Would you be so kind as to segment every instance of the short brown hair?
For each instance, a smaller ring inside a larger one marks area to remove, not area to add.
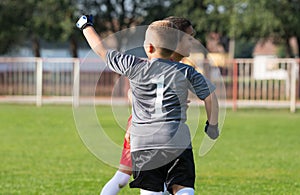
[[[190,20],[186,19],[187,18],[172,16],[170,16],[166,18],[163,20],[167,20],[171,22],[175,25],[176,25],[178,30],[185,32],[186,32],[186,29],[191,26],[192,26],[192,22],[191,24]]]
[[[167,20],[161,20],[153,22],[148,26],[146,33],[145,38],[145,43],[150,43],[154,45],[155,47],[160,49],[160,54],[165,57],[170,55],[173,53],[177,46],[178,38],[178,31],[176,26],[171,22]]]

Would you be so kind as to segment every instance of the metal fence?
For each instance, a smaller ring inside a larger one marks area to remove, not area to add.
[[[94,96],[98,98],[114,96],[122,98],[126,96],[130,84],[127,79],[116,74],[107,69],[105,65],[100,59],[54,58],[0,58],[0,100],[9,100],[18,97],[15,101],[21,101],[29,98],[38,105],[52,98],[58,98],[59,101],[68,100],[67,102],[77,101],[79,103],[79,98]],[[288,103],[292,111],[295,110],[296,100],[299,99],[299,60],[291,59],[271,59],[264,61],[253,59],[235,59],[232,66],[219,68],[226,88],[227,99],[232,101],[233,109],[237,109],[242,103],[248,105],[263,101],[267,104],[280,102]]]

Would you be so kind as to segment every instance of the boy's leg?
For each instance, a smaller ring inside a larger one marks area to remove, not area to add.
[[[192,188],[182,188],[182,189],[176,192],[175,195],[194,195],[194,189]]]
[[[195,172],[195,167],[194,162],[193,153],[192,149],[185,149],[177,158],[174,162],[170,164],[170,168],[168,170],[168,175],[166,181],[167,187],[169,192],[172,192],[173,194],[184,195],[188,193],[187,195],[192,195],[194,194]]]
[[[100,194],[101,195],[117,195],[121,188],[122,188],[127,184],[131,176],[118,170],[112,178],[106,184],[103,188]]]
[[[133,177],[134,179],[130,184],[131,189],[132,188],[137,188],[144,189],[140,191],[145,193],[148,191],[163,193],[164,189],[164,182],[166,177],[167,171],[167,170],[164,166],[162,167],[157,166],[157,162],[158,162],[158,159],[162,160],[160,164],[162,164],[163,160],[164,159],[160,158],[161,154],[160,154],[159,150],[144,150],[142,151],[137,151],[131,152],[132,160]],[[156,165],[156,166],[152,166],[153,164]],[[143,190],[147,190],[147,191],[143,191]]]
[[[115,174],[106,184],[103,188],[100,194],[101,195],[115,195],[128,183],[132,173],[132,165],[130,151],[130,147],[129,140],[126,139],[126,135],[125,135],[122,153],[122,156],[121,156],[119,169]],[[131,115],[128,120],[127,127],[127,132],[131,124]]]
[[[120,165],[119,169],[115,174],[106,184],[103,188],[100,194],[101,195],[116,195],[129,181],[132,173],[131,168],[131,160],[130,149],[124,148],[123,149],[122,156],[120,161]]]
[[[141,189],[140,191],[140,195],[163,195],[163,192],[157,192],[145,190]]]
[[[164,150],[146,150],[133,152],[131,153],[133,165],[133,172],[134,180],[130,184],[130,188],[135,188],[146,189],[153,192],[164,192],[164,182],[166,181],[168,191],[174,194],[184,188],[189,188],[193,189],[195,180],[195,170],[192,149],[182,150],[166,149]],[[177,185],[181,186],[181,188],[174,189],[172,188]],[[162,163],[172,159],[172,160],[166,164]],[[160,163],[160,168],[159,166],[157,163]]]

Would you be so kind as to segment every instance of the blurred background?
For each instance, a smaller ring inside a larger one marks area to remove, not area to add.
[[[79,65],[88,54],[90,50],[81,32],[75,27],[75,23],[82,14],[93,14],[96,31],[104,36],[135,26],[147,25],[154,21],[173,15],[187,18],[191,21],[197,33],[195,38],[201,42],[207,51],[203,52],[194,51],[186,62],[199,66],[201,72],[209,77],[214,77],[212,66],[219,71],[225,86],[228,105],[234,109],[245,106],[256,106],[288,107],[294,113],[300,98],[299,89],[299,56],[300,34],[300,0],[260,0],[256,1],[244,0],[150,0],[36,0],[1,0],[0,5],[0,96],[0,100],[4,102],[33,102],[40,106],[49,99],[53,102],[72,102],[72,95],[85,96],[91,95],[85,90],[96,80],[97,84],[95,95],[101,98],[111,96],[114,85],[119,76],[105,69],[97,70],[86,67],[77,71]],[[121,98],[126,97],[129,82],[125,80],[120,82],[119,90],[115,89],[114,95]],[[92,66],[101,63],[94,57],[91,61]],[[76,80],[76,76],[80,71],[80,79]],[[101,72],[101,77],[98,81],[98,73]],[[76,85],[77,92],[72,91]]]

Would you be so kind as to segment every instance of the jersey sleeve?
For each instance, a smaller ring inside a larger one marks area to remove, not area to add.
[[[190,85],[190,90],[195,94],[196,94],[199,99],[203,100],[208,96],[215,91],[216,88],[214,84],[203,75],[195,70],[196,69],[191,68],[190,71],[189,77]]]
[[[113,50],[111,50],[107,52],[106,61],[106,63],[111,70],[117,73],[128,77],[132,74],[132,70],[134,69],[134,65],[138,64],[141,60],[142,61],[141,59],[132,55],[124,54],[120,52]]]

